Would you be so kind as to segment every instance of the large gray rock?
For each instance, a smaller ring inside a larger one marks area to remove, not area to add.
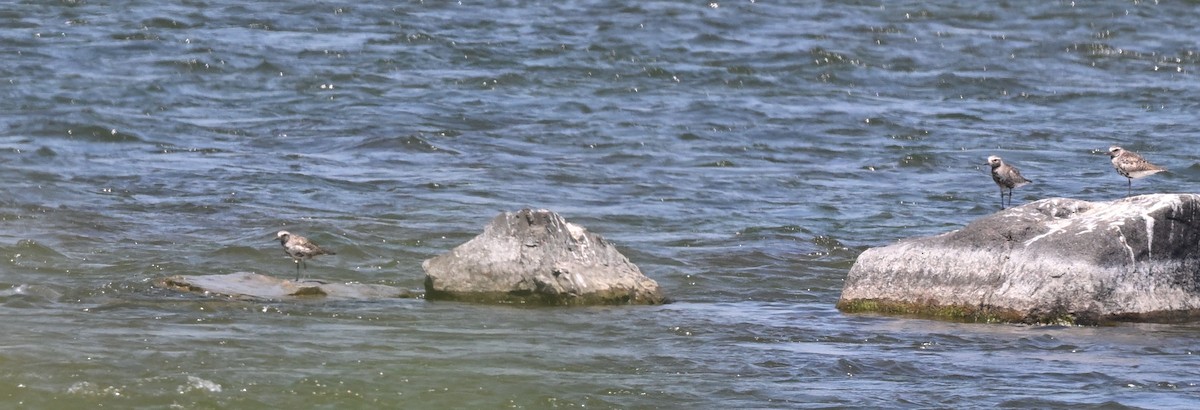
[[[524,209],[515,213],[505,212],[493,219],[480,235],[442,255],[424,261],[422,266],[426,274],[426,298],[483,302],[530,303],[558,305],[629,304],[664,304],[665,299],[656,282],[647,277],[609,242],[580,226],[566,222],[561,216],[550,211]]]
[[[1059,198],[1045,199],[983,217],[958,230],[931,237],[912,239],[863,252],[850,270],[837,308],[845,311],[868,311],[930,315],[970,320],[1091,324],[1112,321],[1169,321],[1200,318],[1200,194],[1154,194],[1101,203]]]

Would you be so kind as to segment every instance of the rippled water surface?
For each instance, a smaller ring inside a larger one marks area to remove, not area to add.
[[[1195,5],[1181,2],[780,2],[408,1],[372,4],[290,1],[95,2],[59,0],[0,4],[0,177],[0,402],[34,408],[389,408],[571,408],[1016,407],[1193,408],[1200,404],[1200,325],[1182,324],[1080,328],[958,323],[841,313],[833,308],[850,265],[863,250],[907,237],[944,232],[999,209],[998,191],[986,173],[985,157],[999,154],[1037,183],[1016,190],[1015,204],[1056,196],[1105,201],[1125,195],[1125,180],[1111,170],[1105,149],[1118,143],[1173,171],[1134,182],[1135,192],[1198,192],[1200,87]],[[545,207],[612,240],[677,302],[663,306],[556,309],[474,305],[409,299],[364,301],[231,301],[161,290],[152,284],[161,277],[251,271],[290,276],[293,267],[272,237],[279,228],[303,233],[339,253],[310,262],[309,276],[422,289],[420,262],[474,237],[498,211]]]

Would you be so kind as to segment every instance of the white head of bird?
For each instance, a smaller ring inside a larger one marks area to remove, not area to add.
[[[1001,157],[993,155],[988,157],[987,160],[989,164],[992,168],[995,168],[1001,166],[1002,162],[1002,161]]]

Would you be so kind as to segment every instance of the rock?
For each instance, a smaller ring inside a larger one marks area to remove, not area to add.
[[[666,301],[656,282],[648,278],[609,242],[580,226],[566,222],[562,217],[552,211],[524,209],[515,213],[505,212],[495,217],[480,235],[446,253],[424,261],[422,266],[426,274],[425,286],[427,299],[459,300],[480,302],[529,303],[556,305],[633,304],[658,304]]]
[[[1113,321],[1173,321],[1200,318],[1200,194],[1153,194],[1106,202],[1090,202],[1060,198],[1045,199],[983,217],[956,231],[930,237],[905,240],[889,246],[870,249],[861,254],[846,278],[838,308],[848,312],[867,311],[929,315],[968,320],[1043,323],[1097,324]]]
[[[343,299],[410,298],[419,296],[410,291],[385,285],[349,283],[340,284],[315,281],[304,281],[300,282],[247,272],[240,272],[224,275],[177,275],[161,279],[156,284],[162,287],[184,291],[195,292],[240,298],[277,300],[292,297],[325,297]]]

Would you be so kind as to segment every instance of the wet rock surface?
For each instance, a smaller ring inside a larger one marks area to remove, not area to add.
[[[493,219],[480,235],[442,255],[424,261],[426,298],[433,299],[502,303],[530,303],[554,305],[645,304],[665,303],[666,299],[655,281],[647,277],[609,242],[580,226],[569,223],[556,213],[546,210],[525,209],[517,212],[504,212]]]
[[[1200,194],[1153,194],[1100,203],[1061,198],[1045,199],[983,217],[956,231],[930,237],[910,239],[861,253],[848,275],[837,307],[845,311],[868,311],[917,314],[971,320],[1094,324],[1109,321],[1174,321],[1200,318]]]
[[[248,272],[239,272],[225,275],[177,275],[161,279],[156,284],[162,287],[184,291],[239,298],[277,300],[298,297],[324,297],[342,299],[412,298],[420,296],[409,290],[378,284],[340,283],[328,283],[317,280],[306,280],[296,281]]]

